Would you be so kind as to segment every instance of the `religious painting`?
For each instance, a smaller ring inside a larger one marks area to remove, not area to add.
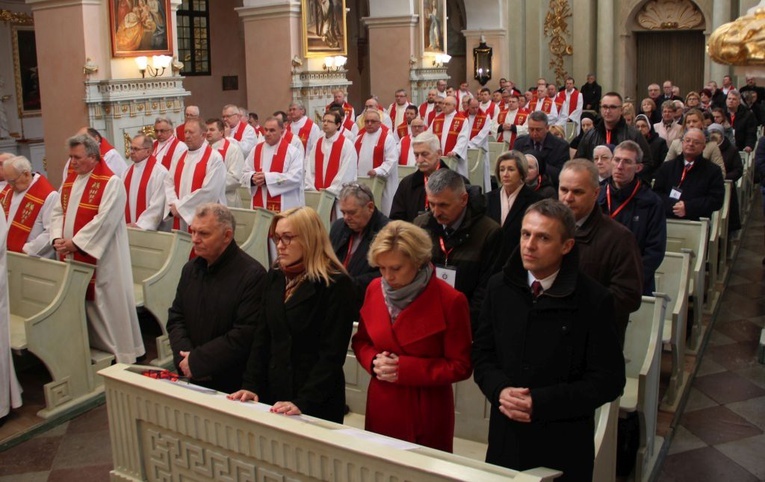
[[[12,26],[13,61],[19,117],[26,117],[39,116],[41,112],[41,101],[34,27],[28,26]]]
[[[114,57],[131,57],[161,55],[173,55],[172,44],[172,33],[170,0],[109,0],[112,53]]]
[[[305,57],[339,56],[347,54],[347,29],[345,0],[302,0],[302,18],[303,52]]]
[[[424,51],[431,53],[446,53],[446,24],[447,20],[446,13],[446,0],[420,0],[420,16],[422,28],[421,27]]]

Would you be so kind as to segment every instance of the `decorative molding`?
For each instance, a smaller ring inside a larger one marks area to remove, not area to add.
[[[244,22],[265,20],[277,18],[283,18],[287,17],[294,18],[300,18],[301,12],[301,4],[298,2],[278,5],[250,6],[237,7],[235,10]]]
[[[0,21],[16,25],[30,26],[34,24],[33,16],[23,12],[15,12],[3,9],[0,12]]]
[[[568,74],[564,66],[564,56],[571,56],[573,53],[573,46],[568,43],[569,32],[567,18],[572,17],[572,12],[567,0],[550,0],[549,9],[544,22],[544,33],[545,37],[550,37],[549,48],[552,55],[549,63],[549,67],[554,70],[557,84],[563,84]]]
[[[419,14],[410,15],[386,17],[363,17],[360,21],[369,28],[383,28],[399,26],[406,26],[408,27],[417,25],[419,21]]]
[[[649,0],[637,14],[636,18],[639,25],[644,28],[650,30],[663,30],[670,29],[677,30],[694,29],[704,26],[704,16],[697,6],[689,0]]]

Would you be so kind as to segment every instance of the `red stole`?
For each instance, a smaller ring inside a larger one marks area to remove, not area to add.
[[[487,117],[493,118],[495,113],[496,107],[497,109],[496,104],[493,103],[495,102],[490,101],[488,107],[484,110],[485,109],[479,107],[479,110],[484,113]]]
[[[102,158],[106,155],[105,154],[115,148],[103,137],[101,137],[100,146],[99,144],[100,149],[100,153]]]
[[[399,165],[408,165],[408,161],[409,151],[411,144],[411,135],[407,135],[402,138],[400,145],[400,150]]]
[[[201,188],[206,174],[208,163],[212,153],[212,147],[208,144],[200,162],[195,166],[191,186],[191,193]],[[180,197],[182,175],[185,164],[185,160],[189,151],[185,151],[179,159],[175,170],[174,181],[176,196]],[[173,229],[180,229],[180,220],[176,216],[173,223]]]
[[[514,125],[519,126],[524,124],[530,112],[523,108],[519,108],[516,113],[513,123]],[[497,141],[500,142],[508,142],[510,149],[512,149],[517,136],[517,132],[509,132],[509,140],[505,136],[505,130],[499,133]],[[497,121],[499,125],[503,125],[510,110],[506,110],[499,113]]]
[[[224,136],[223,141],[223,147],[217,150],[220,153],[223,160],[225,162],[227,152],[230,146],[230,141],[226,138]]]
[[[324,164],[323,143],[327,141],[326,137],[322,138],[317,145],[314,164],[315,172],[315,187],[317,190],[324,189],[330,186],[338,172],[341,158],[341,154],[345,139],[343,135],[339,134],[337,138],[333,143],[330,153],[329,162],[327,168],[326,177],[324,174]]]
[[[128,170],[124,182],[125,187],[128,197],[128,201],[125,208],[125,218],[127,224],[135,223],[146,209],[146,193],[147,185],[157,161],[152,154],[147,160],[139,184],[136,201],[135,214],[135,218],[131,220],[129,200],[130,192],[130,188],[135,165],[132,165]]]
[[[175,128],[175,134],[176,138],[183,142],[185,142],[185,123],[182,124]]]
[[[9,217],[13,191],[11,186],[7,185],[0,195],[5,216],[9,219],[9,227],[7,237],[7,250],[22,253],[23,246],[26,242],[43,205],[49,194],[56,190],[45,177],[40,175],[35,183],[30,186],[20,203],[12,222]]]
[[[114,175],[105,162],[106,161],[97,162],[90,174],[75,214],[74,229],[74,235],[92,220],[98,213],[101,201],[108,181]],[[64,214],[64,226],[65,224],[72,187],[77,177],[77,173],[72,171],[67,177],[61,189],[61,203]],[[72,254],[75,260],[97,266],[97,259],[79,251]],[[96,276],[95,271],[87,288],[86,299],[91,301],[95,299],[95,284]],[[62,262],[65,257],[61,256]]]
[[[388,134],[388,128],[385,126],[381,126],[382,130],[377,143],[373,151],[373,168],[377,168],[383,163],[384,157],[385,142]],[[355,143],[357,154],[360,154],[363,139],[366,134],[366,131],[362,131]]]
[[[479,110],[475,117],[470,135],[470,139],[473,139],[481,130],[485,124],[488,115]]]
[[[392,123],[395,123],[397,111],[396,112],[397,107],[397,103],[395,102],[393,103],[392,103],[389,109],[389,114]],[[408,102],[401,108],[405,110],[411,104]]]
[[[409,125],[405,122],[404,122],[397,127],[397,134],[400,140],[401,139],[402,139],[409,134],[409,128],[408,130]]]
[[[238,141],[241,141],[247,124],[241,121],[238,124],[237,128],[232,134],[234,138]]]
[[[307,151],[307,143],[309,139],[312,127],[314,124],[312,120],[306,117],[305,125],[298,131],[298,136],[302,143],[305,151]]]
[[[567,116],[570,116],[573,111],[575,110],[578,103],[579,91],[576,89],[574,89],[571,94],[568,109]],[[556,106],[560,114],[560,112],[562,107],[566,100],[566,91],[564,90],[557,94],[555,101]]]
[[[162,159],[162,164],[166,169],[170,170],[171,166],[172,158],[177,147],[181,141],[176,137],[171,143]],[[160,141],[154,141],[153,147],[154,151],[153,155],[156,156],[158,155],[157,149]]]
[[[430,126],[434,119],[436,114],[435,105],[426,116],[426,113],[429,105],[426,101],[425,103],[421,104],[419,108],[419,112],[420,116],[425,122],[427,126]]]
[[[276,196],[272,196],[267,191],[267,198],[266,205],[264,206],[262,193],[265,188],[262,186],[258,186],[252,200],[252,208],[264,207],[270,211],[277,213],[281,211],[281,195]],[[277,150],[272,159],[271,165],[268,172],[283,172],[287,152],[290,142],[283,138],[278,145]],[[256,145],[254,155],[254,170],[257,172],[263,172],[262,153],[265,142],[262,142]]]
[[[550,114],[553,102],[549,97],[545,97],[543,101],[541,111]],[[531,112],[535,111],[538,103],[538,98],[534,98],[529,104],[528,109]]]
[[[262,128],[262,126],[258,125],[257,126],[253,126],[253,128],[258,136],[262,136],[264,132]]]
[[[346,129],[350,132],[352,132],[352,130],[354,123],[350,115],[346,115],[344,119],[343,126]]]
[[[442,149],[444,155],[452,151],[456,144],[458,136],[460,133],[463,125],[466,120],[465,116],[458,112],[455,115],[449,128],[446,142]],[[445,114],[441,113],[433,120],[432,128],[432,132],[441,140],[443,130],[443,126],[445,118]]]

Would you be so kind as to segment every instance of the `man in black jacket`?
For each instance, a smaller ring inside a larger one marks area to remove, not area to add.
[[[345,267],[353,282],[356,296],[355,313],[361,308],[367,287],[373,279],[380,276],[379,270],[369,266],[367,259],[367,252],[372,241],[380,230],[388,223],[389,219],[375,207],[373,195],[370,189],[364,185],[352,183],[343,186],[338,197],[339,208],[343,217],[333,222],[329,234],[332,247],[339,260]]]
[[[534,111],[529,116],[527,121],[529,134],[517,137],[513,148],[525,154],[533,154],[539,162],[539,173],[548,177],[556,187],[561,166],[570,158],[568,142],[549,133],[549,122],[548,117],[543,111]]]
[[[593,110],[597,111],[602,94],[602,87],[597,82],[594,74],[588,74],[586,83],[582,85],[580,91],[583,97],[583,110]]]
[[[240,249],[234,240],[235,221],[229,209],[219,204],[203,204],[197,208],[190,226],[195,257],[184,266],[173,303],[169,311],[167,329],[176,367],[180,373],[197,384],[228,393],[238,390],[242,383],[242,377],[252,346],[255,321],[260,309],[266,276],[264,267]]]
[[[729,90],[726,100],[727,112],[731,120],[731,126],[734,130],[735,142],[737,149],[748,153],[754,150],[757,139],[756,131],[757,129],[757,121],[754,115],[741,101],[741,94],[736,90]]]

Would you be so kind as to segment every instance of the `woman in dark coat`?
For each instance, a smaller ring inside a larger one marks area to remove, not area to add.
[[[501,248],[494,271],[500,271],[512,252],[519,244],[522,219],[527,207],[542,198],[539,194],[525,184],[528,173],[528,166],[525,154],[514,150],[503,153],[499,156],[496,164],[495,175],[501,187],[486,194],[487,202],[487,215],[502,226],[503,238]]]
[[[279,260],[269,272],[260,315],[256,325],[252,349],[243,379],[242,389],[228,396],[232,400],[261,402],[273,405],[270,411],[290,415],[306,414],[338,423],[343,421],[345,405],[345,383],[343,369],[354,319],[353,284],[332,249],[327,233],[316,212],[312,208],[300,207],[276,214],[270,227],[269,234],[276,245]]]
[[[436,276],[431,262],[432,247],[429,235],[421,228],[403,221],[392,221],[378,233],[369,250],[368,257],[370,265],[379,267],[381,276],[370,283],[360,315],[358,332],[353,338],[352,346],[358,361],[372,376],[368,390],[365,421],[366,430],[448,452],[452,451],[455,416],[452,384],[470,377],[471,324],[468,304],[464,295]]]
[[[527,161],[528,169],[527,175],[525,181],[526,185],[543,199],[557,199],[558,195],[557,190],[548,178],[539,173],[538,162],[537,158],[531,154],[526,154],[525,157]]]
[[[653,173],[656,169],[664,160],[668,151],[668,147],[665,139],[661,138],[655,131],[652,123],[650,123],[649,119],[645,114],[641,114],[636,117],[635,126],[645,138],[651,150],[651,157],[653,160],[653,166],[645,166],[639,176],[645,181],[650,183]]]
[[[741,229],[741,223],[739,209],[739,204],[737,196],[736,183],[743,175],[743,165],[740,154],[735,145],[734,146],[725,135],[725,129],[722,125],[714,123],[708,127],[709,137],[711,141],[717,142],[722,155],[726,170],[725,179],[732,181],[729,209],[728,233]]]

